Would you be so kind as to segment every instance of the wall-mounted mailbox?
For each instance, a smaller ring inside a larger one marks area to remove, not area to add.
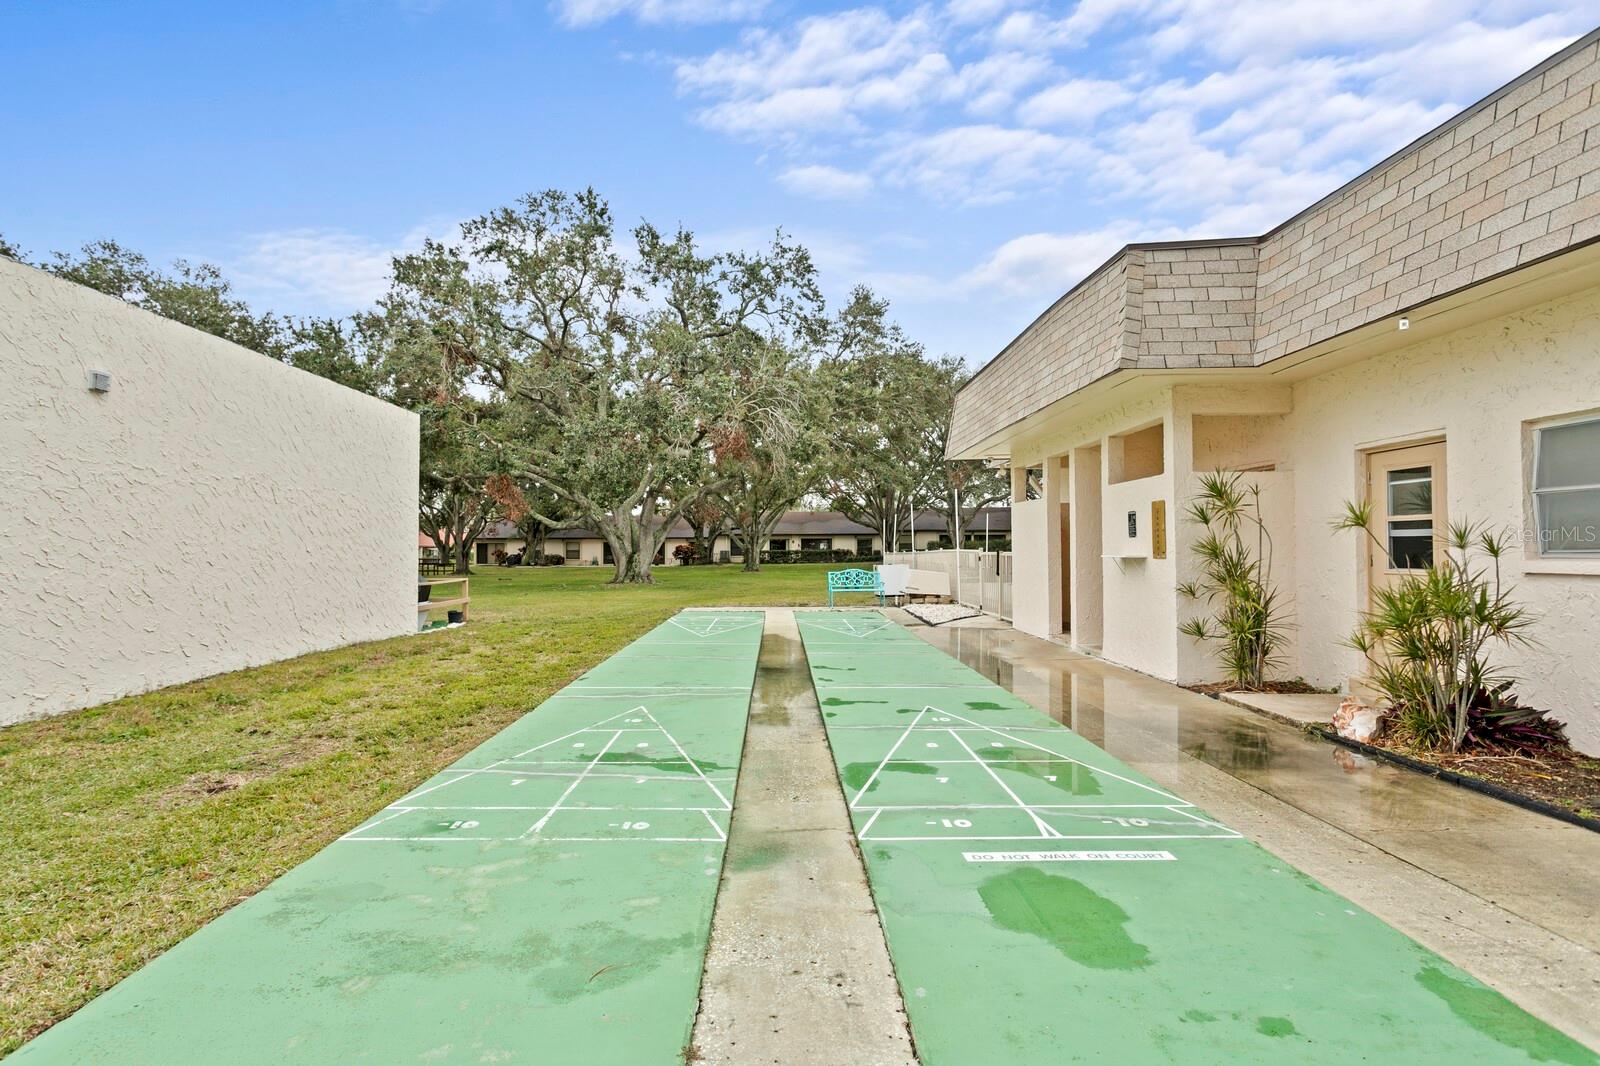
[[[1151,507],[1151,558],[1162,559],[1167,558],[1166,520],[1165,500],[1160,499],[1152,501]]]

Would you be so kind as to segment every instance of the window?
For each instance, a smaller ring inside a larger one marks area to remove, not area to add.
[[[1433,471],[1431,465],[1387,470],[1387,539],[1390,570],[1424,570],[1432,567],[1434,556],[1433,489]]]
[[[788,542],[787,538],[771,538],[768,542],[768,551],[784,552],[788,550]]]
[[[832,544],[831,538],[822,537],[824,538],[801,538],[801,551],[822,551],[831,550]]]
[[[574,540],[569,540],[565,542],[565,558],[569,561],[578,561],[580,558],[580,550],[581,546],[579,542]]]
[[[1600,553],[1600,417],[1536,429],[1534,436],[1534,465],[1533,502],[1540,554],[1563,554]]]
[[[873,554],[873,538],[869,536],[856,538],[856,554],[862,556],[868,556]]]
[[[730,536],[730,543],[729,554],[733,557],[743,557],[745,553],[744,545],[742,539],[737,536]]]
[[[608,541],[602,543],[602,555],[603,563],[607,565],[614,565],[615,561],[613,552]]]

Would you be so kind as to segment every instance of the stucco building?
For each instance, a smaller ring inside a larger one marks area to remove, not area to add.
[[[1194,576],[1197,527],[1182,517],[1205,471],[1239,470],[1261,488],[1277,552],[1275,577],[1294,607],[1285,675],[1341,688],[1363,673],[1362,657],[1342,644],[1376,586],[1424,558],[1447,521],[1470,520],[1513,532],[1521,544],[1502,569],[1536,618],[1532,645],[1499,655],[1528,702],[1553,709],[1580,748],[1600,750],[1600,457],[1600,35],[1596,30],[1262,236],[1127,246],[1051,305],[957,395],[948,456],[1006,461],[1014,475],[1015,625],[1169,680],[1206,680],[1218,674],[1210,649],[1178,631],[1192,607],[1175,590]],[[1329,527],[1345,500],[1371,498],[1390,554]]]
[[[416,414],[31,267],[0,256],[0,455],[4,455],[7,515],[0,523],[0,583],[11,593],[0,639],[0,724],[93,705],[129,694],[341,645],[416,632],[414,557],[419,427]]]

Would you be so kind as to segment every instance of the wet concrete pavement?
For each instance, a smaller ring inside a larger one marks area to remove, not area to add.
[[[694,1034],[695,1061],[717,1063],[851,1064],[855,1066],[915,1066],[903,1005],[831,759],[792,610],[768,610],[722,881],[717,901]]]
[[[1204,697],[1023,634],[988,619],[936,629],[913,624],[912,631],[1167,787],[1179,791],[1269,849],[1485,981],[1537,1016],[1594,1046],[1600,1044],[1600,925],[1594,918],[1600,894],[1600,836],[1418,774],[1365,758],[1250,711]]]

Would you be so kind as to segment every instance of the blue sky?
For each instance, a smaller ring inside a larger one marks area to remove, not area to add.
[[[811,246],[833,297],[863,281],[890,298],[898,318],[931,349],[983,362],[1062,291],[1127,240],[1254,234],[1274,224],[1594,26],[1593,0],[1082,0],[1072,3],[953,0],[928,4],[812,5],[771,0],[564,0],[526,4],[480,0],[351,0],[318,4],[81,4],[13,1],[0,8],[0,55],[9,105],[0,110],[0,232],[35,254],[112,236],[162,262],[178,256],[218,263],[255,305],[295,314],[350,312],[381,293],[388,256],[532,189],[597,187],[622,220],[688,225],[714,247],[754,246],[780,225]]]

